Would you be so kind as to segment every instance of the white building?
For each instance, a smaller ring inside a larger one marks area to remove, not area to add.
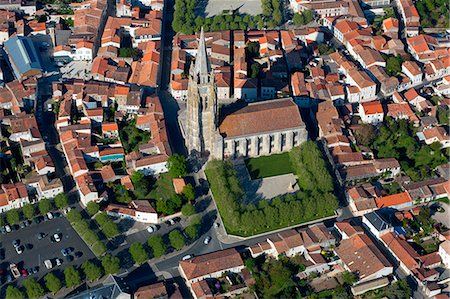
[[[376,125],[383,122],[384,114],[383,108],[380,102],[378,101],[371,101],[373,102],[368,102],[360,103],[359,106],[359,114],[361,119],[363,123]]]
[[[439,254],[441,257],[442,261],[447,268],[450,268],[450,240],[447,240],[440,244],[439,249]]]

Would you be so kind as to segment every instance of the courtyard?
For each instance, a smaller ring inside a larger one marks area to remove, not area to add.
[[[197,6],[196,11],[196,15],[200,15],[202,16],[209,17],[221,14],[224,11],[230,10],[228,11],[239,9],[239,13],[244,14],[253,15],[257,15],[262,13],[262,8],[260,0],[248,0],[244,1],[240,0],[227,0],[223,1],[219,0],[199,0]]]
[[[289,153],[283,153],[281,154],[275,154],[268,156],[264,156],[256,158],[250,158],[245,160],[245,163],[252,180],[270,177],[288,174],[293,172],[292,164],[289,157]]]

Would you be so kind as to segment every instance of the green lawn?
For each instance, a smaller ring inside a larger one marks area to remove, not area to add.
[[[172,196],[176,194],[173,185],[172,177],[167,173],[162,173],[160,176],[153,185],[149,194],[150,197],[156,199],[156,200],[161,199],[168,199],[172,197]]]
[[[293,173],[292,165],[289,157],[289,153],[283,153],[281,154],[274,154],[269,156],[265,156],[256,158],[250,158],[245,161],[248,170],[252,179],[256,179],[286,174]]]

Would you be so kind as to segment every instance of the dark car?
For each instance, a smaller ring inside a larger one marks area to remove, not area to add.
[[[32,220],[37,224],[38,224],[42,221],[40,221],[40,217],[36,217]]]
[[[23,277],[28,276],[28,273],[26,269],[22,269],[21,274],[21,276],[25,276]]]
[[[20,240],[13,240],[12,244],[13,244],[14,247],[18,247],[20,243]]]
[[[74,258],[72,255],[69,255],[65,256],[66,263],[67,262],[71,262],[75,259]]]

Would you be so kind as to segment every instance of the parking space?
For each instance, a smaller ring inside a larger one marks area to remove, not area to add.
[[[40,271],[32,276],[39,279],[51,270],[47,269],[44,264],[45,260],[50,259],[55,266],[55,258],[62,259],[61,269],[69,265],[78,265],[87,260],[95,257],[89,248],[73,229],[65,217],[44,221],[38,224],[33,222],[30,226],[16,230],[10,233],[2,234],[0,244],[2,269],[8,269],[9,263],[15,263],[20,269],[27,269],[38,266]],[[71,248],[73,260],[69,261],[63,255],[61,250],[66,248]],[[18,240],[23,249],[23,253],[18,254],[13,245],[14,240]],[[61,242],[56,242],[52,237],[56,233],[61,238]],[[41,239],[37,238],[40,233],[46,235]]]

